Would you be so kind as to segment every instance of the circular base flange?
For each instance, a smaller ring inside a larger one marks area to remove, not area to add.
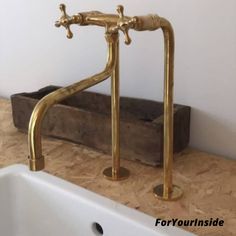
[[[167,198],[163,197],[163,184],[161,184],[157,186],[153,189],[154,196],[155,195],[158,199],[168,201],[172,201],[180,199],[182,197],[183,193],[182,189],[179,186],[173,185],[172,191],[169,197]]]
[[[112,167],[109,167],[105,169],[104,168],[103,175],[106,179],[114,181],[118,181],[127,179],[130,175],[130,171],[127,169],[123,167],[120,167],[119,171],[119,175],[114,175],[113,177],[112,171]]]

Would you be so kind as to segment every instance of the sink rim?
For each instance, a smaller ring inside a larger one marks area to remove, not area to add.
[[[14,164],[6,167],[0,168],[0,178],[9,175],[14,175],[21,176],[24,180],[29,181],[38,181],[42,183],[54,183],[48,188],[54,188],[57,190],[65,192],[70,195],[88,203],[111,213],[115,214],[123,219],[125,219],[135,225],[153,233],[164,235],[195,235],[191,233],[177,227],[170,226],[166,227],[155,227],[155,218],[142,212],[124,205],[120,203],[98,194],[61,178],[45,172],[43,171],[38,172],[34,172],[30,171],[26,165],[20,164]]]

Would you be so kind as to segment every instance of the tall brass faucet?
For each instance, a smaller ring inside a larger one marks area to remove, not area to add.
[[[89,25],[95,25],[105,27],[105,36],[108,46],[108,56],[105,68],[102,72],[67,87],[61,88],[49,94],[41,99],[37,104],[34,109],[30,119],[28,135],[29,149],[29,164],[30,170],[35,171],[42,170],[45,164],[42,153],[41,134],[41,128],[43,120],[49,108],[63,100],[79,92],[95,85],[111,77],[111,96],[112,130],[112,167],[107,168],[103,172],[104,177],[114,181],[126,179],[129,175],[129,171],[125,168],[120,166],[120,106],[119,83],[119,30],[124,34],[126,45],[130,44],[131,40],[128,33],[129,29],[133,29],[137,31],[152,31],[161,28],[164,34],[165,50],[165,67],[164,90],[164,179],[164,183],[157,186],[153,191],[156,197],[163,200],[176,200],[182,196],[182,190],[177,186],[172,184],[173,143],[173,94],[174,50],[174,33],[171,25],[169,21],[157,15],[138,16],[132,17],[124,16],[124,8],[120,4],[117,8],[118,14],[106,14],[96,11],[84,12],[71,16],[67,15],[65,5],[61,3],[60,8],[62,15],[55,25],[58,27],[62,26],[66,28],[68,38],[72,38],[73,34],[70,29],[70,25],[75,24],[84,26]]]

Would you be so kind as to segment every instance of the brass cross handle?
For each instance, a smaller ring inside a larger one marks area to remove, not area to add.
[[[78,16],[72,16],[72,17],[67,14],[66,11],[66,6],[64,4],[60,4],[59,9],[61,10],[62,14],[62,15],[59,20],[55,22],[55,26],[58,27],[62,26],[66,28],[67,32],[67,38],[71,39],[73,36],[73,34],[71,30],[70,31],[70,26],[71,24],[75,24],[80,22],[80,18],[78,14]]]
[[[129,35],[129,29],[133,27],[136,22],[136,18],[127,19],[124,15],[124,7],[122,5],[118,5],[117,7],[117,11],[119,15],[119,19],[117,23],[117,26],[113,29],[116,30],[121,30],[123,33],[125,37],[125,42],[128,46],[131,42],[131,39]]]

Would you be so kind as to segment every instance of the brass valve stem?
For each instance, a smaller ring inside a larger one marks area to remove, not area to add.
[[[106,168],[103,172],[104,177],[110,180],[118,181],[119,180],[123,180],[129,177],[129,170],[123,167],[120,167],[120,103],[119,80],[119,33],[108,33],[107,31],[106,36],[107,41],[112,35],[112,39],[115,47],[117,51],[116,52],[116,64],[112,72],[111,79],[111,106],[112,140],[112,167],[110,167]]]

